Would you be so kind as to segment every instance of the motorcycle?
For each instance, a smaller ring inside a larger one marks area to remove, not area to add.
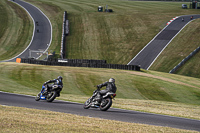
[[[107,111],[112,105],[112,98],[113,100],[116,96],[116,94],[111,92],[109,92],[102,96],[102,100],[101,101],[100,106],[95,105],[96,100],[97,101],[96,97],[97,99],[97,95],[100,90],[101,89],[96,88],[98,89],[94,91],[92,96],[84,103],[83,108],[86,109],[91,108],[89,107],[94,108],[100,108],[101,111]]]
[[[42,100],[46,100],[48,102],[52,102],[55,98],[60,96],[60,92],[62,89],[57,86],[59,85],[43,85],[40,94],[39,92],[35,98],[36,101]],[[47,90],[44,89],[47,87]]]

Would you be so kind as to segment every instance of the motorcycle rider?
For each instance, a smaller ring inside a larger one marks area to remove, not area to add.
[[[60,87],[60,90],[58,94],[58,98],[60,95],[60,91],[61,91],[63,87],[62,78],[63,80],[62,76],[58,76],[58,78],[56,79],[46,81],[43,85],[46,86],[45,89],[46,90],[42,93],[44,94],[50,89],[51,89],[54,84],[55,86],[56,84],[59,89]],[[53,85],[50,85],[48,84],[53,83]]]
[[[117,89],[116,85],[115,84],[115,79],[114,78],[110,78],[109,81],[101,84],[97,85],[97,87],[99,90],[103,87],[106,86],[106,89],[102,90],[98,92],[96,100],[95,105],[99,106],[101,102],[102,98],[102,96],[106,94],[107,92],[111,92],[115,93]]]

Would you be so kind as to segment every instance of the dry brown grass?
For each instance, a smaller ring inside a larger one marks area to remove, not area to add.
[[[162,132],[177,133],[193,133],[196,131],[191,131],[172,128],[167,127],[163,127],[153,126],[141,124],[122,122],[117,121],[94,118],[63,113],[60,113],[48,111],[32,109],[17,107],[0,106],[0,115],[1,113],[0,122],[0,132],[13,132],[17,133],[30,132],[30,133],[35,132],[33,133],[42,132],[74,132],[92,132],[100,133],[104,132],[113,133],[121,133],[123,132],[130,133],[134,132],[139,133],[150,133],[148,132],[158,133]]]

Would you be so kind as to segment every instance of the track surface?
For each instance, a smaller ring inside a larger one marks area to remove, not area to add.
[[[50,22],[48,18],[36,7],[26,2],[19,0],[14,0],[13,2],[19,5],[25,9],[28,12],[32,19],[34,24],[33,34],[32,39],[29,45],[22,53],[15,57],[6,61],[14,61],[15,63],[16,58],[27,58],[31,56],[31,57],[37,58],[41,55],[40,54],[35,52],[36,53],[31,53],[31,55],[30,54],[30,50],[33,51],[46,51],[50,45],[51,44],[52,36],[52,27]],[[37,22],[39,23],[36,23]]]
[[[21,95],[2,92],[0,92],[0,104],[3,105],[14,106],[30,108],[60,112],[74,114],[83,116],[87,116],[114,120],[127,122],[138,123],[147,124],[151,125],[164,126],[176,128],[192,130],[200,131],[200,121],[182,118],[167,116],[154,114],[138,112],[136,111],[124,110],[113,108],[111,108],[107,111],[101,111],[98,109],[83,109],[83,104],[67,102],[65,101],[61,101],[55,100],[51,103],[49,103],[45,101],[38,101],[38,102],[34,100],[34,97],[30,96]]]
[[[187,24],[194,19],[199,18],[200,18],[200,15],[184,15],[186,16],[181,16],[176,19],[173,21],[167,26],[159,33],[135,56],[128,64],[129,65],[140,65],[141,68],[148,70],[149,68],[160,54],[173,39]],[[184,21],[182,23],[182,17],[184,17]],[[193,19],[191,20],[190,17],[193,16]]]

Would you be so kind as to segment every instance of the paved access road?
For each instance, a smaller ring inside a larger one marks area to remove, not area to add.
[[[140,123],[147,124],[151,125],[164,126],[183,129],[193,130],[200,131],[200,121],[196,120],[182,118],[167,116],[154,114],[138,112],[136,111],[124,110],[113,108],[111,108],[107,111],[101,111],[98,109],[83,109],[83,104],[78,103],[74,103],[63,101],[54,100],[51,104],[45,101],[35,101],[34,97],[30,96],[21,95],[2,92],[0,92],[0,104],[3,105],[14,106],[30,108],[60,112],[74,114],[83,116],[87,116],[100,118],[114,120],[127,122],[136,123]]]
[[[141,68],[148,70],[149,68],[160,54],[165,48],[173,39],[189,22],[193,20],[197,18],[200,18],[200,15],[184,15],[186,16],[181,16],[176,19],[173,21],[167,26],[159,33],[143,48],[128,64],[129,65],[140,65]],[[184,17],[184,21],[182,21],[182,17]],[[193,19],[191,20],[191,16],[193,16]]]
[[[47,50],[51,43],[52,37],[52,26],[49,20],[44,13],[43,13],[36,7],[26,2],[19,0],[13,0],[11,1],[19,5],[25,9],[28,12],[32,19],[34,24],[33,34],[32,39],[29,45],[22,53],[15,57],[6,61],[15,61],[17,57],[18,58],[27,58],[31,56],[32,57],[36,58],[40,56],[41,55],[37,52],[29,52],[32,51],[43,51]]]

